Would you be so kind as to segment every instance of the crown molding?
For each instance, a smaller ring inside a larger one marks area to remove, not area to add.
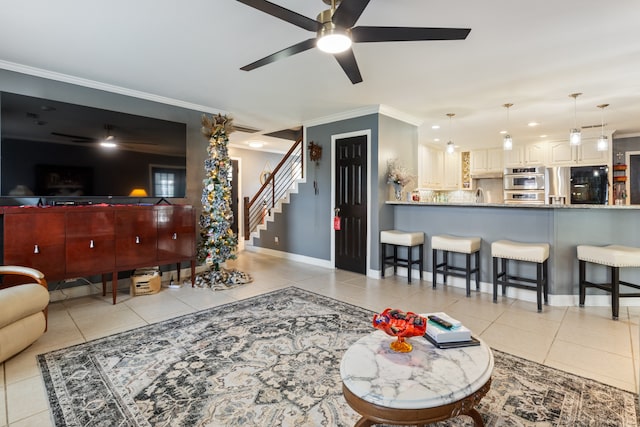
[[[214,114],[227,114],[227,112],[207,106],[197,104],[166,97],[109,84],[51,71],[7,61],[0,60],[0,69],[3,69],[29,75],[62,82],[118,94],[146,100],[192,110]]]
[[[385,105],[375,105],[371,106],[367,106],[356,109],[330,115],[319,118],[306,121],[303,122],[303,128],[311,127],[364,116],[371,114],[381,114],[407,123],[416,126],[420,126],[423,122],[423,121],[415,117],[393,108]]]

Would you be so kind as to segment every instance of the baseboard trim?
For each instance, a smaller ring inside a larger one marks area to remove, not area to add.
[[[286,252],[245,244],[245,250],[256,253],[264,254],[276,257],[285,259],[304,263],[325,268],[334,268],[330,261]]]

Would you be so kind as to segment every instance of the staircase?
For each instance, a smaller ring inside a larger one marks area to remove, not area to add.
[[[273,217],[276,212],[280,212],[282,203],[288,203],[290,194],[297,191],[297,183],[304,178],[304,155],[302,137],[296,141],[271,173],[258,191],[252,198],[244,197],[244,239],[248,240],[259,235],[260,230],[267,228],[267,221],[273,221]]]

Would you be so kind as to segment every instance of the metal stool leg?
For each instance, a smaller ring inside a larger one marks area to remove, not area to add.
[[[471,271],[471,254],[466,254],[466,272],[465,276],[466,282],[466,296],[469,297],[470,295],[470,291]]]
[[[495,303],[497,302],[498,284],[498,259],[497,257],[493,257],[493,302]]]
[[[432,253],[432,288],[434,289],[436,288],[437,276],[437,256],[438,250],[433,248]]]
[[[610,267],[611,273],[611,286],[612,312],[612,316],[614,320],[618,320],[619,310],[619,267]]]

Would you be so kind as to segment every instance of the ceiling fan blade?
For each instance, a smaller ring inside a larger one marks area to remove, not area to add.
[[[368,4],[370,0],[342,0],[340,4],[334,13],[331,21],[337,26],[344,28],[350,28],[354,26]]]
[[[91,142],[95,141],[95,138],[70,134],[63,133],[57,132],[51,132],[51,135],[63,137],[73,139],[74,141],[72,142]]]
[[[348,49],[348,50],[338,54],[334,54],[334,56],[342,68],[353,84],[361,83],[363,80],[361,75],[354,55],[352,49]]]
[[[360,26],[351,29],[353,42],[378,42],[401,41],[447,40],[461,40],[466,39],[471,29],[455,28],[432,28],[410,27],[379,27]]]
[[[320,25],[317,21],[272,3],[265,0],[236,0],[246,5],[270,15],[307,30],[315,32],[318,31]]]
[[[316,42],[316,38],[312,38],[299,43],[272,54],[259,60],[247,65],[240,68],[241,70],[248,71],[252,70],[276,61],[282,59],[286,58],[310,49],[315,47]]]

